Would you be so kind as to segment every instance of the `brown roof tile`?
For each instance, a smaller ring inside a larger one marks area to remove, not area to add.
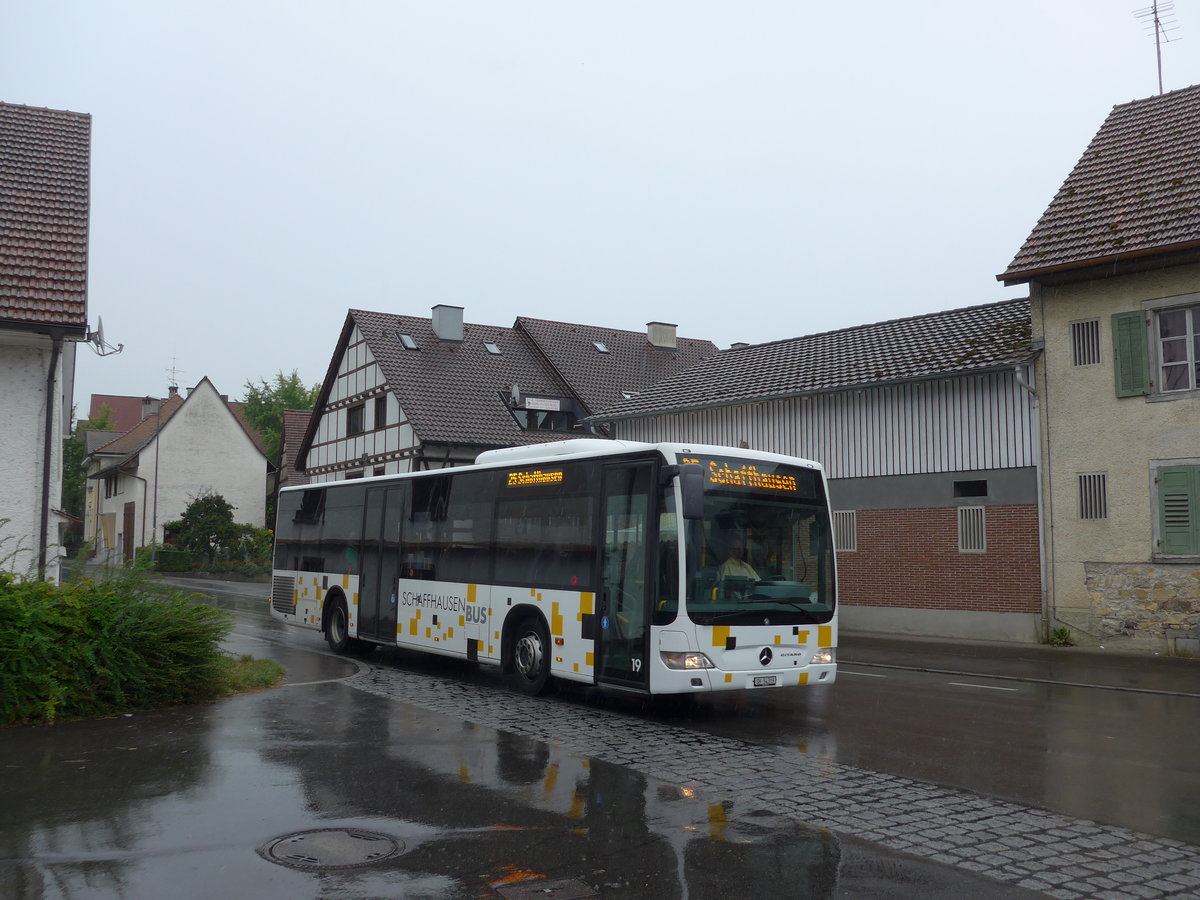
[[[919,380],[1008,367],[1031,360],[1029,301],[1019,299],[873,324],[724,351],[590,418],[597,422],[718,406],[723,406],[910,380]]]
[[[0,103],[0,321],[23,325],[58,325],[83,334],[87,329],[86,297],[88,248],[90,120],[87,114]]]
[[[524,432],[507,410],[501,395],[507,396],[515,383],[525,395],[571,398],[570,390],[530,347],[525,337],[512,328],[465,323],[462,343],[439,341],[430,319],[350,309],[347,323],[357,324],[387,382],[422,443],[451,443],[481,446],[509,446],[562,438],[561,434]],[[419,350],[404,350],[396,334],[410,334]],[[484,342],[493,342],[502,352],[493,355],[484,346]],[[334,359],[335,365],[343,346],[340,341]],[[318,402],[318,409],[327,401],[323,396]]]
[[[518,317],[514,328],[526,334],[573,389],[589,413],[594,412],[621,401],[625,392],[638,392],[717,353],[718,349],[712,341],[678,337],[676,349],[656,348],[648,341],[647,333],[537,319]],[[607,352],[598,351],[596,343],[603,345]]]
[[[996,277],[1009,283],[1026,281],[1042,273],[1085,266],[1118,258],[1200,246],[1200,84],[1165,94],[1115,106],[1005,272]]]

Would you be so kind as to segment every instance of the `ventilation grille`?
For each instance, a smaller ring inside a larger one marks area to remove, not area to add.
[[[979,506],[971,506],[958,508],[958,524],[959,550],[963,552],[984,552],[986,548],[985,517],[985,507]]]
[[[1071,323],[1071,330],[1073,353],[1073,366],[1079,366],[1098,365],[1101,361],[1100,324],[1098,319],[1093,319]]]
[[[296,601],[295,578],[291,576],[275,576],[273,579],[271,596],[273,609],[277,612],[290,615],[295,613]]]
[[[1107,519],[1107,496],[1106,473],[1090,473],[1078,475],[1079,515],[1080,519]]]
[[[835,549],[839,551],[857,551],[856,532],[856,511],[850,510],[848,511],[834,511],[833,516]]]

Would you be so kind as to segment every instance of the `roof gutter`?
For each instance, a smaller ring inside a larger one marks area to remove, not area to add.
[[[1114,254],[1038,268],[1020,270],[1013,272],[1006,272],[995,276],[997,280],[1008,286],[1026,283],[1050,275],[1111,265],[1126,261],[1130,261],[1200,249],[1200,239],[1166,246]]]
[[[839,386],[834,388],[800,391],[714,402],[670,409],[645,410],[626,414],[610,415],[598,414],[583,420],[586,425],[607,423],[656,416],[691,412],[792,399],[802,397],[826,395],[913,383],[923,383],[973,375],[982,375],[1000,373],[1013,373],[1016,369],[1031,364],[1037,352],[1025,360],[959,372],[949,372],[914,378],[893,379],[888,381],[870,382]]]

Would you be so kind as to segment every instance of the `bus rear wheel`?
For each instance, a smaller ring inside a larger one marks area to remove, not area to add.
[[[325,634],[328,645],[333,652],[341,654],[349,651],[353,643],[348,632],[348,615],[345,601],[339,598],[332,603],[327,614]]]
[[[540,617],[530,616],[521,621],[513,633],[512,658],[513,680],[518,690],[529,695],[540,694],[545,688],[549,678],[550,660],[550,649],[549,636],[544,623]]]

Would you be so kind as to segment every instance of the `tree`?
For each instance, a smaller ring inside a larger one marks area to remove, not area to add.
[[[62,507],[64,511],[78,518],[82,518],[85,511],[86,477],[82,465],[86,452],[86,435],[90,430],[105,431],[111,427],[112,408],[102,404],[96,416],[77,422],[73,434],[63,441],[62,467]]]
[[[212,563],[220,549],[231,547],[237,542],[241,534],[241,529],[234,521],[233,515],[234,509],[221,494],[206,492],[192,499],[179,520],[165,523],[165,529],[172,535],[177,548],[205,553],[208,562]]]
[[[284,411],[288,410],[311,411],[315,406],[321,387],[319,383],[307,389],[300,379],[297,371],[293,370],[291,374],[286,376],[279,370],[271,384],[260,378],[258,384],[248,380],[245,385],[246,392],[242,404],[246,418],[259,432],[263,438],[268,459],[276,466],[280,463]]]

